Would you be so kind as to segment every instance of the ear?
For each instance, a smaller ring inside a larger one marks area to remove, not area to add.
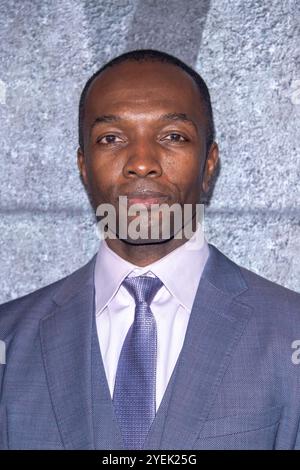
[[[208,192],[210,188],[210,183],[214,175],[218,165],[219,159],[219,150],[218,146],[216,142],[215,142],[211,145],[206,161],[203,176],[202,184],[202,188],[205,193],[209,193]]]
[[[81,180],[84,186],[86,187],[87,185],[87,173],[85,161],[85,158],[83,150],[82,150],[80,146],[77,150],[77,163],[80,175]]]

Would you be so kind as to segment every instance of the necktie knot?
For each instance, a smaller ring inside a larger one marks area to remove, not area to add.
[[[148,307],[150,305],[154,297],[163,284],[161,280],[157,277],[143,276],[138,276],[134,277],[128,277],[123,281],[123,285],[133,297],[135,301],[136,305],[140,303],[147,303]]]

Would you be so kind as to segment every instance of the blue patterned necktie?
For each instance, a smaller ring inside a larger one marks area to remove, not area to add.
[[[113,403],[126,449],[142,449],[146,437],[155,416],[156,408],[156,355],[157,343],[156,322],[150,307],[153,298],[163,284],[157,277],[140,276],[127,278],[123,282],[123,286],[127,289],[134,299],[136,304],[134,321],[128,332],[123,345],[118,364],[113,397]]]

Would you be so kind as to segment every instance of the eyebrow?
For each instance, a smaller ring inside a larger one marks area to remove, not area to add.
[[[192,124],[196,131],[197,131],[197,126],[195,122],[190,118],[188,116],[186,113],[179,113],[173,112],[175,113],[170,113],[160,116],[160,118],[158,119],[169,121],[177,121],[186,122]]]
[[[186,122],[192,124],[196,131],[198,130],[196,124],[191,118],[190,119],[186,113],[182,113],[172,112],[173,113],[169,113],[159,116],[158,120],[171,121],[169,122],[177,121]],[[109,114],[110,115],[103,115],[96,117],[91,126],[90,133],[96,125],[100,123],[111,123],[123,121],[121,116]]]
[[[112,115],[102,115],[97,117],[96,117],[91,126],[91,129],[93,129],[93,127],[99,123],[106,123],[117,122],[121,120],[121,118],[120,116]]]

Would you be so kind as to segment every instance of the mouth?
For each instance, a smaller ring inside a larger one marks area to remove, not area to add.
[[[135,192],[122,195],[127,197],[127,200],[128,206],[135,204],[142,204],[146,206],[150,206],[153,204],[161,204],[168,201],[169,197],[168,195],[161,193],[157,192],[153,192],[146,191],[142,192]]]

